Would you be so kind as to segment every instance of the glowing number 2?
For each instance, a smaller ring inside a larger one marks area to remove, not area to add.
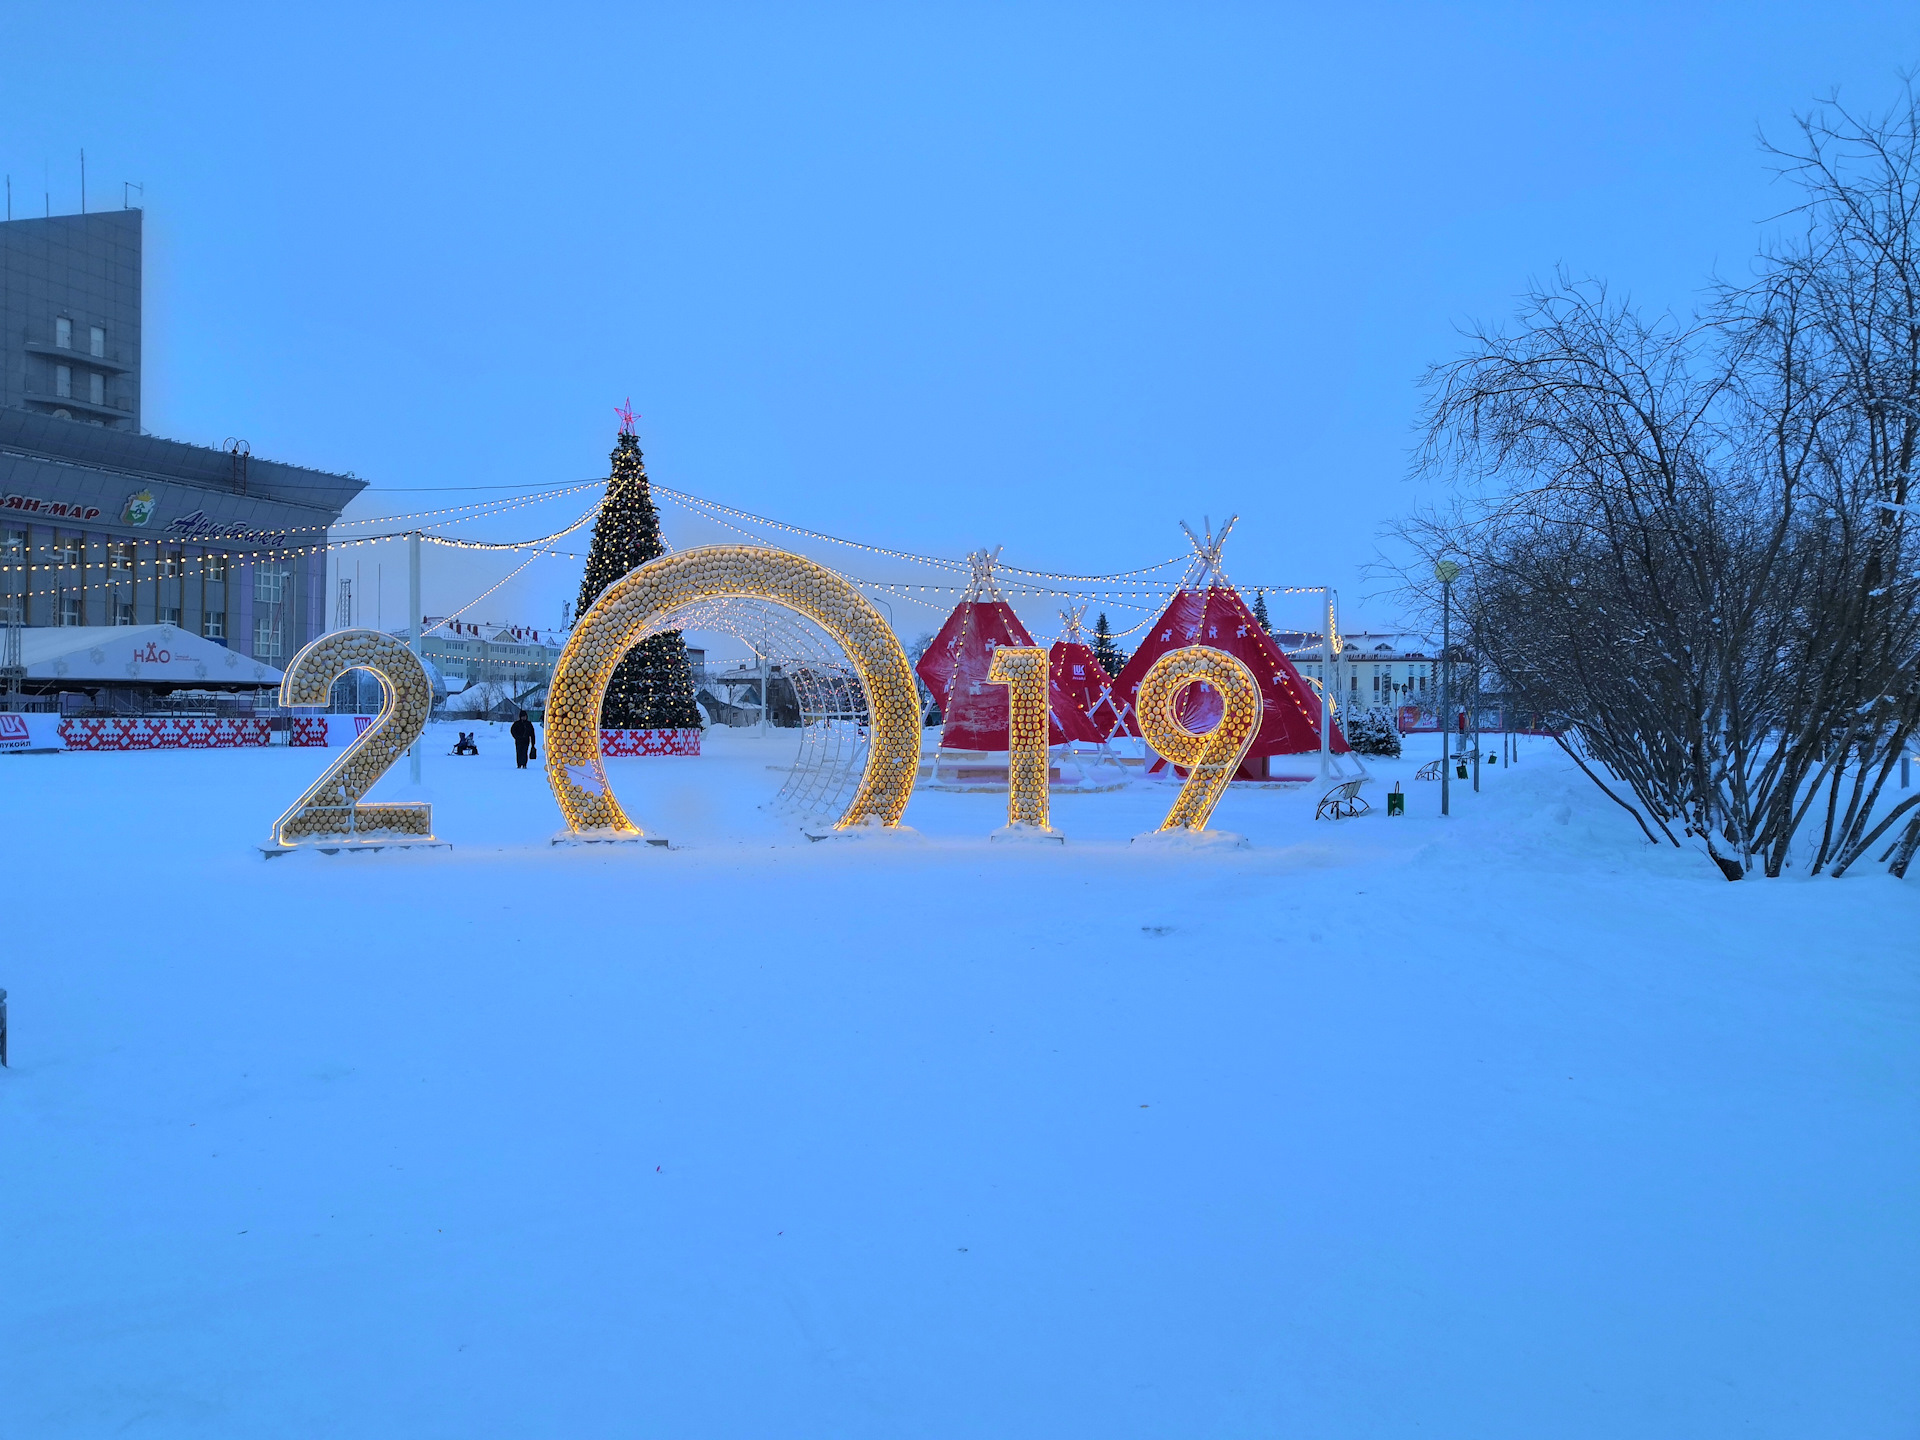
[[[1001,646],[995,650],[988,675],[989,682],[1008,686],[1009,714],[1009,764],[1008,825],[1022,824],[1049,830],[1049,682],[1048,651],[1038,648]]]
[[[351,669],[367,669],[380,681],[383,695],[381,711],[365,731],[275,823],[272,843],[286,848],[324,837],[384,832],[431,838],[431,806],[424,802],[364,804],[360,800],[422,733],[432,704],[432,688],[422,664],[404,644],[376,630],[352,629],[330,633],[300,650],[285,673],[280,691],[283,706],[325,706],[333,683]]]
[[[1259,729],[1263,705],[1257,683],[1247,666],[1230,654],[1211,647],[1189,646],[1162,654],[1141,682],[1136,711],[1145,740],[1161,757],[1190,773],[1159,829],[1202,831]],[[1180,692],[1198,680],[1220,693],[1225,711],[1216,727],[1203,734],[1188,730],[1175,711]]]

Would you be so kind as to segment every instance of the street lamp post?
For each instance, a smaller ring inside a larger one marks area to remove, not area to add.
[[[1434,573],[1443,585],[1443,628],[1441,658],[1441,697],[1439,730],[1442,740],[1442,751],[1440,771],[1441,791],[1441,812],[1443,816],[1450,816],[1450,760],[1451,730],[1453,722],[1450,688],[1450,601],[1451,585],[1457,577],[1460,567],[1453,561],[1441,560],[1434,565]]]

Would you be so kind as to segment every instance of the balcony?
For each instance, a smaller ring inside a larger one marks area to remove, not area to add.
[[[83,368],[89,368],[112,374],[123,374],[132,373],[136,367],[105,356],[94,356],[77,349],[64,349],[51,344],[30,341],[25,343],[25,349],[28,354],[44,357]]]
[[[20,397],[23,402],[32,405],[67,409],[76,416],[99,417],[116,421],[131,421],[133,417],[129,402],[118,406],[96,405],[87,400],[76,397],[61,397],[31,392],[27,392]]]

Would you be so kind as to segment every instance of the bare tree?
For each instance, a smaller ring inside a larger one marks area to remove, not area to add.
[[[1559,278],[1528,296],[1513,329],[1473,331],[1463,356],[1429,371],[1421,468],[1455,483],[1456,504],[1399,527],[1418,551],[1452,554],[1467,566],[1458,601],[1473,642],[1527,705],[1555,718],[1570,755],[1655,838],[1691,837],[1730,879],[1782,872],[1809,817],[1819,818],[1806,863],[1841,873],[1900,820],[1906,825],[1887,854],[1900,874],[1920,844],[1920,806],[1910,802],[1875,823],[1885,782],[1920,723],[1920,623],[1909,492],[1920,435],[1920,123],[1911,83],[1903,105],[1878,120],[1860,120],[1831,101],[1800,121],[1797,145],[1769,150],[1802,197],[1799,234],[1764,251],[1752,284],[1720,287],[1697,319],[1648,318],[1598,285]],[[1617,795],[1595,764],[1633,797]]]

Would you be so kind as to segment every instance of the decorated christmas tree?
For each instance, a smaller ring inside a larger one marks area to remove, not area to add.
[[[1271,627],[1263,591],[1257,591],[1253,611],[1254,616],[1264,631],[1271,635]]]
[[[622,425],[611,459],[611,480],[596,523],[575,615],[584,617],[603,590],[634,568],[665,553],[657,512],[650,498],[649,484],[630,409],[621,409]],[[701,721],[694,699],[691,669],[681,633],[675,629],[652,636],[634,646],[616,667],[603,700],[601,724],[604,729],[671,729],[700,727]]]
[[[1102,613],[1097,616],[1091,647],[1095,657],[1110,678],[1117,676],[1128,658],[1118,648],[1113,638],[1107,616]]]

